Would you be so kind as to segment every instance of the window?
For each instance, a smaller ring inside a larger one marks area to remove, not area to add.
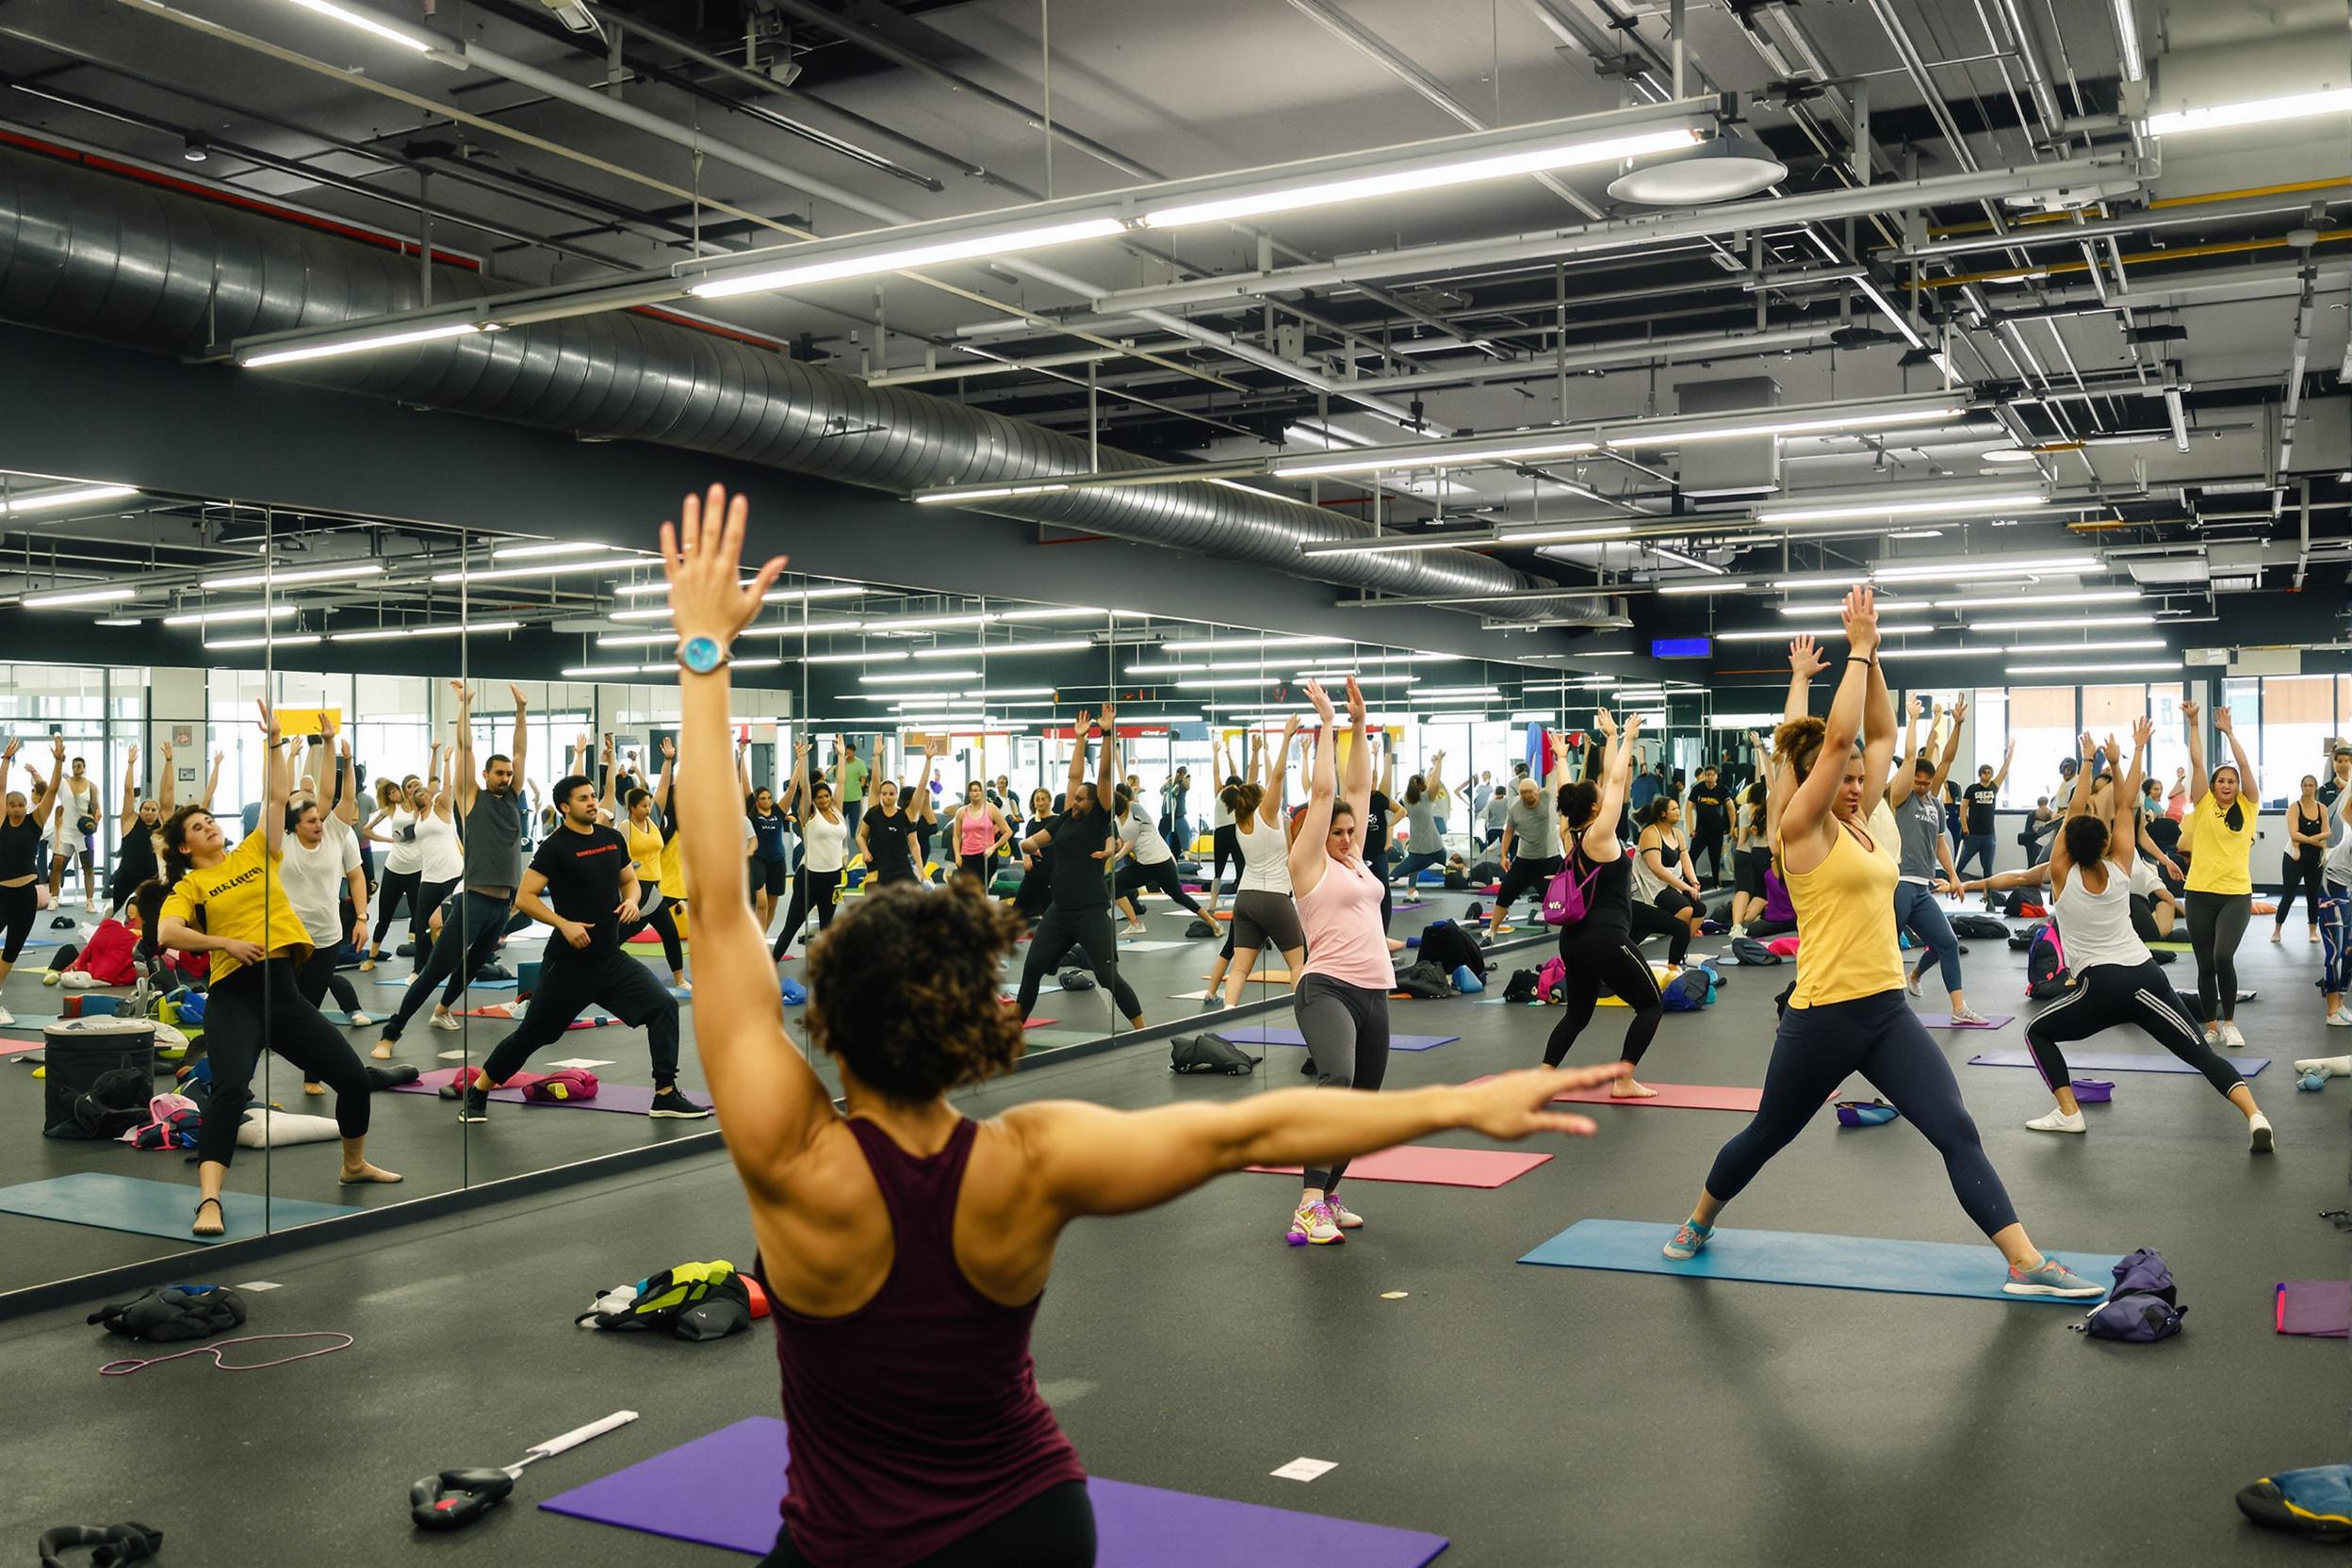
[[[2007,795],[2014,804],[2029,808],[2042,796],[2050,795],[2053,808],[2063,804],[2055,795],[2060,784],[2059,763],[2076,755],[2076,689],[2069,687],[2011,687],[2006,693],[2011,736],[2017,746]]]
[[[2301,776],[2308,775],[2323,780],[2329,776],[2328,753],[2334,731],[2335,678],[2327,676],[2270,677],[2261,682],[2260,754],[2253,754],[2263,799],[2282,802],[2296,795]]]

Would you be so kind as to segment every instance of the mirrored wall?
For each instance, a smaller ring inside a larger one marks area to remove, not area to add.
[[[302,514],[216,498],[116,493],[87,478],[0,476],[12,554],[0,567],[0,626],[12,632],[0,725],[14,741],[5,889],[29,885],[37,906],[1,993],[0,1099],[25,1135],[0,1147],[0,1293],[202,1247],[199,1224],[239,1238],[713,1133],[694,1031],[711,1008],[776,1004],[799,1038],[809,940],[884,881],[977,877],[1036,927],[1004,966],[1004,1004],[1024,1008],[1032,1059],[1238,1007],[1286,1025],[1292,955],[1230,941],[1248,839],[1272,843],[1307,792],[1308,681],[1362,683],[1375,727],[1376,840],[1393,879],[1392,939],[1485,902],[1521,777],[1574,759],[1598,705],[1648,715],[1651,763],[1685,776],[1743,750],[1695,686],[1612,676],[1606,661],[1524,663],[1187,619],[787,574],[735,651],[734,760],[745,802],[744,879],[778,956],[774,999],[698,994],[672,802],[679,699],[662,578],[649,547],[616,549],[545,519],[502,531],[410,520]],[[634,921],[591,921],[564,857],[598,831],[618,835],[636,888]],[[587,940],[631,981],[618,988],[546,985],[549,943]],[[124,1068],[146,1072],[149,1102],[126,1131],[95,1089]]]

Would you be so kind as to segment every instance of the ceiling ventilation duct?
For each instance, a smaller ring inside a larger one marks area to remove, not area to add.
[[[736,340],[623,310],[310,363],[288,372],[308,384],[606,440],[642,440],[899,494],[959,484],[1015,483],[1088,471],[1087,441],[901,387],[881,387]],[[323,329],[418,305],[416,264],[401,254],[218,204],[0,147],[0,319],[190,359],[254,335]],[[1416,596],[1505,593],[1544,586],[1500,564],[1467,552],[1335,555],[1301,562],[1300,547],[1370,539],[1370,523],[1250,489],[1200,483],[1088,487],[988,502],[988,512],[1373,591]],[[496,292],[497,281],[450,269],[434,274],[436,304]],[[1595,620],[1588,599],[1542,600],[1553,619]],[[1142,458],[1102,448],[1104,470],[1148,466]]]

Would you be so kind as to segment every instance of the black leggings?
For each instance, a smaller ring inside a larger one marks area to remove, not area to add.
[[[817,929],[821,932],[828,927],[836,907],[843,872],[840,870],[822,872],[808,870],[804,863],[794,874],[792,897],[783,924],[773,945],[773,956],[780,960],[795,936],[813,910]]]
[[[1381,1087],[1392,1046],[1386,991],[1353,986],[1322,974],[1308,974],[1299,982],[1294,1000],[1295,1018],[1315,1069],[1317,1086],[1374,1091]],[[1343,1159],[1327,1168],[1306,1168],[1303,1185],[1331,1194],[1349,1164]]]
[[[1629,1065],[1641,1062],[1665,1013],[1662,993],[1647,960],[1640,954],[1627,931],[1614,925],[1594,927],[1588,922],[1561,927],[1559,948],[1565,971],[1560,995],[1564,1005],[1544,1051],[1545,1066],[1560,1067],[1590,1021],[1604,989],[1636,1010],[1625,1035],[1621,1059]]]
[[[36,881],[17,886],[0,887],[0,925],[5,927],[5,947],[0,949],[0,960],[11,965],[17,961],[25,943],[31,937],[38,912],[41,884]]]
[[[1048,907],[1030,942],[1019,988],[1018,1006],[1024,1022],[1035,1008],[1043,975],[1058,967],[1072,946],[1084,946],[1089,967],[1099,984],[1111,991],[1120,1017],[1131,1020],[1141,1016],[1139,1000],[1115,964],[1116,941],[1108,905],[1074,910],[1056,905]]]
[[[316,948],[311,956],[302,963],[297,976],[297,988],[303,1000],[317,1007],[331,991],[338,1006],[348,1013],[360,1010],[358,998],[351,982],[337,972],[335,948]]]
[[[442,934],[432,945],[383,1030],[383,1039],[399,1041],[411,1019],[424,1006],[437,985],[444,988],[439,1004],[443,1010],[455,1008],[476,972],[490,960],[503,936],[512,908],[512,898],[468,890],[449,901],[444,909]]]
[[[2233,957],[2250,921],[2250,897],[2245,893],[2227,894],[2188,890],[2184,899],[2189,939],[2197,964],[2199,1022],[2233,1020],[2238,989]]]
[[[1085,1481],[1062,1482],[908,1567],[911,1568],[1095,1568],[1097,1548],[1094,1513]],[[779,1529],[775,1548],[756,1568],[816,1568],[794,1545],[786,1527]]]
[[[582,956],[558,937],[550,939],[537,986],[521,1021],[490,1053],[482,1069],[493,1086],[502,1084],[522,1068],[535,1051],[557,1040],[591,1004],[604,1007],[629,1027],[646,1030],[652,1078],[657,1090],[675,1086],[679,1052],[678,1003],[645,966],[623,950]]]
[[[384,874],[379,889],[376,923],[370,943],[371,949],[381,949],[384,938],[391,926],[396,909],[403,899],[409,903],[413,926],[419,899],[420,874],[414,872],[393,873],[388,871]]]
[[[2183,1015],[2177,993],[2153,959],[2140,965],[2099,964],[2079,972],[2071,992],[2034,1017],[2026,1026],[2026,1038],[2036,1067],[2051,1090],[2067,1086],[2071,1079],[2059,1043],[2088,1038],[2112,1027],[2136,1023],[2176,1057],[2199,1070],[2225,1098],[2244,1081],[2235,1068],[2209,1046],[2200,1031]]]
[[[304,1081],[326,1083],[335,1094],[335,1118],[341,1137],[355,1140],[368,1133],[370,1115],[370,1084],[362,1062],[346,1037],[301,995],[295,960],[272,956],[256,965],[243,966],[208,988],[204,1038],[213,1088],[199,1129],[198,1160],[229,1165],[264,1045],[299,1069]]]
[[[2283,929],[2299,889],[2306,899],[2310,921],[2316,926],[2322,889],[2322,861],[2315,853],[2307,858],[2282,856],[2281,868],[2282,891],[2276,911],[2275,929]]]
[[[1233,824],[1216,827],[1213,834],[1213,872],[1211,890],[1213,898],[1221,892],[1226,865],[1229,858],[1233,861],[1237,878],[1246,866],[1246,858],[1239,846],[1237,829]]]
[[[991,854],[959,855],[957,862],[957,871],[961,874],[972,877],[980,883],[985,891],[992,880],[995,857]]]
[[[1634,900],[1631,904],[1631,935],[1636,942],[1654,935],[1663,935],[1669,939],[1668,960],[1678,964],[1683,960],[1692,939],[1691,928],[1688,922],[1658,905],[1643,900]]]
[[[1115,886],[1118,897],[1127,897],[1139,888],[1152,887],[1168,895],[1174,903],[1197,915],[1204,913],[1202,907],[1182,886],[1176,863],[1173,859],[1148,865],[1131,859],[1123,863],[1118,873]]]
[[[1942,1153],[1953,1191],[1969,1217],[1988,1237],[2017,1221],[2016,1211],[1983,1149],[1976,1126],[1966,1109],[1951,1066],[1898,989],[1851,1001],[1786,1010],[1781,1017],[1756,1117],[1720,1150],[1705,1185],[1708,1194],[1724,1204],[1738,1196],[1769,1160],[1812,1121],[1846,1077],[1858,1070]]]

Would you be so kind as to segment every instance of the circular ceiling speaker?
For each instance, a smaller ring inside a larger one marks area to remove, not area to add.
[[[1695,149],[1633,169],[1608,186],[1609,194],[1616,200],[1652,205],[1675,206],[1714,204],[1752,196],[1784,180],[1788,169],[1759,142],[1727,126],[1717,137]]]
[[[1980,454],[1980,461],[1992,464],[2022,464],[2034,462],[2040,454],[2033,449],[2015,447],[2002,447],[1990,449]]]

